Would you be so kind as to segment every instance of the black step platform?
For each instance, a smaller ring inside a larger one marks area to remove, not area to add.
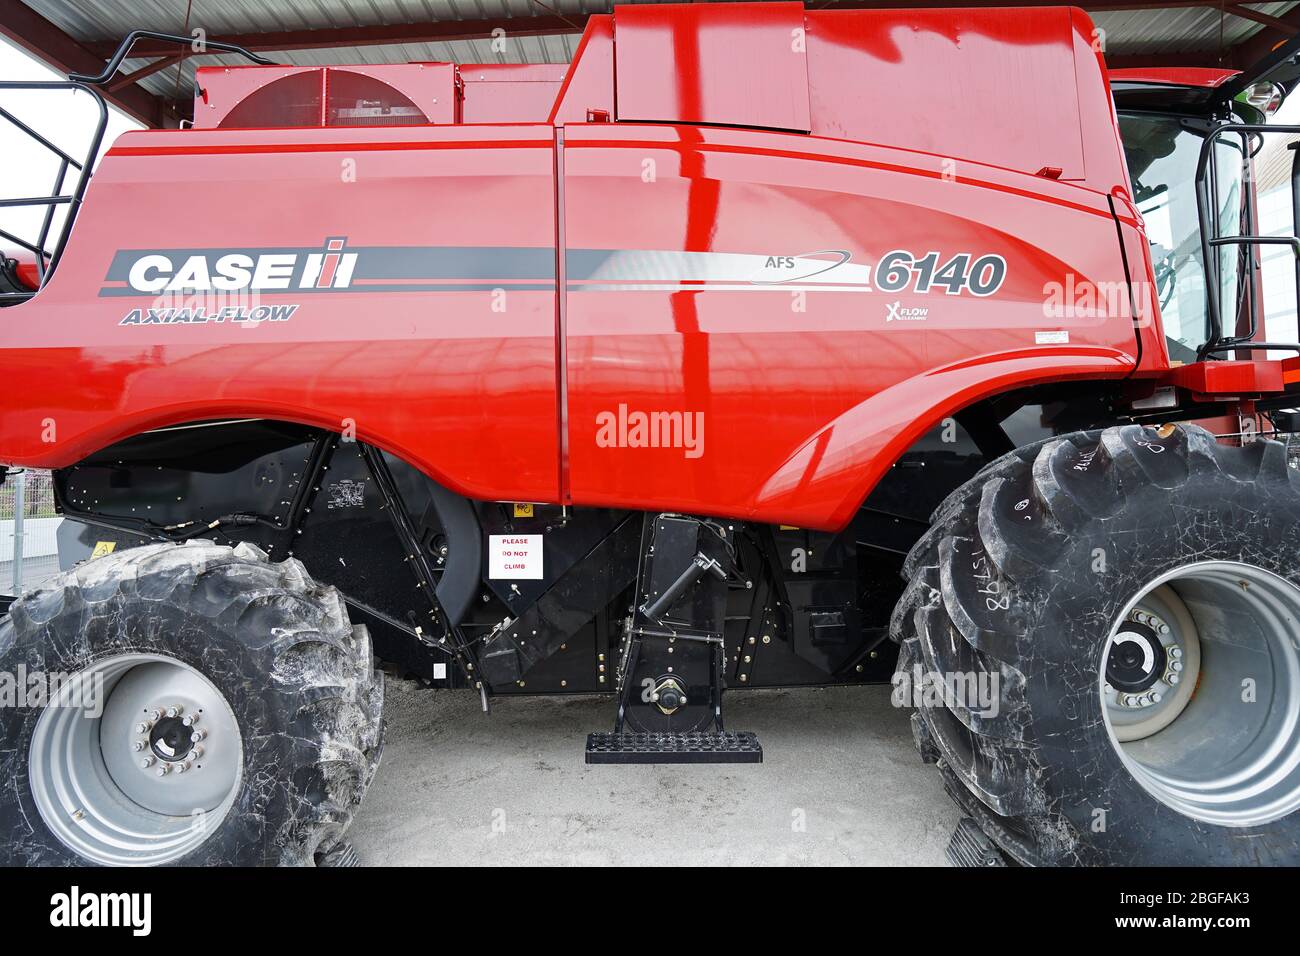
[[[1007,866],[1007,861],[999,849],[971,818],[963,817],[958,824],[946,850],[947,858],[954,867],[973,867],[982,868]]]
[[[622,732],[604,732],[588,734],[586,749],[586,764],[685,764],[708,763],[762,763],[762,748],[753,732],[642,733]]]

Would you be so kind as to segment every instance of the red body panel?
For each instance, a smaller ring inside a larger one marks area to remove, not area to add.
[[[492,123],[547,122],[561,86],[568,72],[568,64],[480,64],[462,67],[460,73],[463,86],[462,123]]]
[[[617,111],[618,120],[724,125],[810,131],[807,69],[803,3],[777,2],[758,8],[751,4],[733,4],[714,10],[694,3],[620,7],[615,16]],[[674,62],[675,69],[666,73],[661,67],[664,62]]]
[[[710,512],[822,527],[846,522],[867,488],[894,460],[881,454],[898,441],[907,444],[933,420],[1013,382],[1072,375],[1119,376],[1130,368],[1135,334],[1128,318],[1047,318],[1043,286],[1068,273],[1097,282],[1122,279],[1114,226],[1104,196],[990,167],[965,166],[962,176],[945,181],[935,156],[759,131],[618,124],[566,129],[565,210],[569,289],[567,306],[570,479],[574,502],[672,508],[687,500],[709,500]],[[894,249],[995,254],[1006,258],[1008,279],[996,295],[880,294],[864,267]],[[619,407],[704,414],[704,454],[599,445],[599,416]],[[571,250],[621,248],[644,250],[729,250],[735,262],[677,264],[668,252],[585,276]],[[816,274],[818,260],[803,257],[826,250],[842,250],[852,257],[840,267]],[[1036,351],[1038,332],[1069,331],[1071,348]],[[800,277],[777,284],[783,270],[764,268],[767,257],[794,256]],[[890,320],[894,303],[930,310],[923,320]],[[646,161],[653,162],[654,182],[639,179]]]
[[[121,326],[127,311],[152,305],[155,297],[106,297],[100,294],[117,249],[320,246],[328,236],[346,236],[350,246],[533,247],[554,252],[553,131],[549,126],[422,128],[142,132],[123,135],[102,163],[60,269],[33,301],[0,314],[0,339],[9,389],[0,410],[4,460],[46,466],[67,465],[120,438],[159,425],[227,416],[283,417],[341,431],[351,419],[358,437],[398,453],[452,488],[473,496],[552,501],[557,495],[554,282],[505,282],[485,274],[478,283],[462,278],[459,290],[261,294],[263,303],[303,302],[288,322]],[[182,204],[191,200],[213,213],[184,215],[171,227],[150,203]]]
[[[10,387],[0,409],[0,461],[57,468],[148,427],[230,416],[283,418],[347,432],[398,454],[457,492],[480,498],[668,509],[828,528],[843,526],[882,474],[925,429],[969,403],[1014,387],[1070,379],[1114,379],[1137,372],[1134,317],[1108,310],[1074,311],[1074,285],[1128,286],[1120,234],[1134,280],[1150,279],[1145,240],[1131,206],[1114,117],[1088,19],[1076,10],[808,12],[787,4],[725,4],[594,16],[545,125],[172,131],[127,134],[97,172],[60,270],[32,302],[0,313],[0,351]],[[777,129],[799,128],[798,100],[740,102],[734,80],[700,60],[738,22],[737,49],[781,57],[782,89],[806,75],[808,134]],[[196,323],[176,299],[215,297],[203,285],[247,275],[258,305],[282,310],[267,321],[236,311]],[[934,109],[891,105],[902,89],[926,98],[977,80],[999,89],[998,108],[975,116],[979,85]],[[609,122],[632,102],[720,124]],[[1158,325],[1147,327],[1141,372],[1168,369]],[[658,415],[668,442],[639,441],[635,414]],[[667,29],[679,39],[657,63],[640,40]],[[633,22],[634,58],[614,57],[618,23]]]

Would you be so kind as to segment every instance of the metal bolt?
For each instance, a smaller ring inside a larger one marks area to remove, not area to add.
[[[750,655],[745,655],[744,660],[745,663],[750,663],[752,659]]]
[[[166,715],[170,718],[174,718],[179,716],[183,710],[183,706],[178,705],[167,707]]]
[[[199,718],[197,714],[192,714],[190,715],[186,715],[182,720],[182,724],[187,727],[192,727],[197,722]]]
[[[196,743],[206,738],[207,734],[206,730],[201,729],[197,729],[189,736],[192,742]]]
[[[768,635],[764,635],[762,639],[763,644],[768,645],[771,641],[771,637]]]
[[[155,760],[152,756],[146,756],[141,762],[141,767],[146,769],[154,764]]]
[[[748,679],[746,674],[741,674],[739,678],[741,682],[747,682],[747,678]]]
[[[142,734],[147,733],[150,729],[150,725],[145,722],[139,722],[135,727],[135,731]]]
[[[856,672],[862,673],[864,669],[863,665],[859,664],[855,667]]]
[[[170,773],[171,767],[167,764],[163,764],[159,766],[155,774],[159,777],[163,777]]]
[[[148,711],[148,719],[153,722],[158,721],[162,716],[162,712],[156,708]]]
[[[177,773],[183,773],[187,770],[189,766],[188,762],[182,762],[177,764],[175,769]]]
[[[1170,662],[1170,669],[1176,672],[1182,671],[1183,666],[1182,662],[1176,659]]]
[[[1166,680],[1171,686],[1179,683],[1180,679],[1179,675],[1176,673],[1172,673],[1167,676]]]
[[[756,638],[751,636],[748,641],[749,645],[754,645],[756,642]]]
[[[1150,695],[1151,702],[1154,704],[1159,704],[1162,699],[1162,695],[1158,692],[1152,692]]]
[[[1169,655],[1172,659],[1177,660],[1183,656],[1183,652],[1181,648],[1177,647],[1174,647],[1169,650]]]
[[[1170,633],[1170,628],[1167,624],[1161,623],[1157,629],[1160,634],[1166,635]]]
[[[132,745],[133,751],[138,752],[143,751],[145,747],[145,743],[142,741],[134,741]]]
[[[194,746],[191,752],[191,756],[195,759],[201,759],[205,752],[203,747],[199,746]]]
[[[680,699],[680,705],[684,707],[687,703],[687,699],[684,695]]]

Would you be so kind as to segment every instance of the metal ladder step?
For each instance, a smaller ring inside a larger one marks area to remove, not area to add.
[[[685,764],[708,763],[761,763],[763,758],[762,748],[753,732],[635,733],[629,732],[603,732],[588,734],[586,749],[586,764]]]
[[[946,855],[953,867],[972,868],[1007,867],[1006,860],[1001,851],[970,817],[963,817],[959,822],[946,850]]]

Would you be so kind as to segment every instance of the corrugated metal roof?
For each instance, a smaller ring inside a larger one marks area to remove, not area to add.
[[[181,34],[200,26],[211,36],[406,23],[602,13],[613,9],[611,0],[456,0],[191,0],[187,30],[187,0],[51,0],[24,0],[32,8],[79,41],[111,41],[138,27]],[[1106,51],[1112,54],[1156,54],[1180,51],[1211,51],[1235,45],[1262,29],[1262,25],[1205,6],[1169,9],[1094,13],[1094,20],[1105,33]],[[494,51],[490,40],[414,43],[290,51],[271,54],[278,62],[300,65],[403,62],[421,60],[481,63],[569,62],[579,39],[577,30],[572,34],[542,37],[506,37],[503,52]],[[140,82],[150,92],[170,97],[178,87],[178,68],[173,66]],[[1298,5],[1295,1],[1251,5],[1256,11],[1277,17]],[[190,60],[179,65],[179,89],[189,91],[196,62]],[[205,56],[202,65],[243,62],[237,58]],[[147,60],[128,60],[124,69],[129,72],[146,64]]]
[[[1208,51],[1231,48],[1262,29],[1260,24],[1222,12],[1218,8],[1206,6],[1173,9],[1100,12],[1091,14],[1098,27],[1106,31],[1106,52],[1118,55]],[[1251,5],[1250,10],[1278,18],[1296,6],[1295,1]]]
[[[81,0],[28,0],[28,5],[71,36],[82,41],[116,40],[134,28],[185,34],[200,26],[209,36],[402,23],[414,23],[502,17],[525,19],[535,15],[607,12],[612,4],[587,0],[546,0],[545,8],[532,0],[193,0],[187,29],[186,0],[97,0],[92,6]],[[265,54],[279,62],[301,65],[401,63],[416,60],[467,63],[562,63],[571,61],[580,33],[540,37],[506,37],[503,52],[494,52],[491,40],[391,44],[302,50]],[[189,60],[180,65],[180,89],[190,90],[195,66],[247,63],[239,57],[205,55],[199,63]],[[177,86],[177,67],[173,66],[140,82],[149,92],[171,97]],[[127,60],[122,69],[127,73],[148,64],[149,60]]]

